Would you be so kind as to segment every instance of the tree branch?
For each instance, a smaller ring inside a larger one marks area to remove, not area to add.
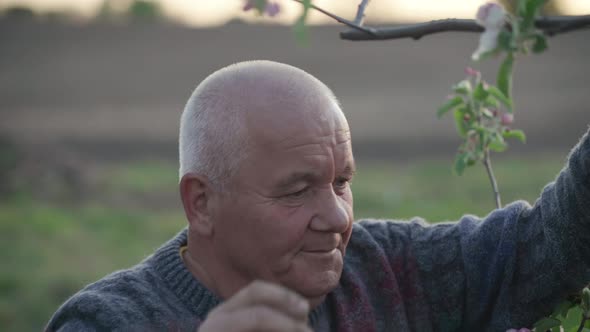
[[[331,13],[317,6],[312,3],[309,7],[318,11],[327,16],[361,33],[366,36],[374,36],[375,32],[373,28],[364,27],[354,22],[341,17]],[[292,0],[299,3],[304,4],[303,0]]]
[[[390,27],[376,28],[372,28],[373,34],[370,35],[359,31],[350,30],[339,33],[341,38],[347,40],[359,41],[364,40],[381,40],[407,38],[419,39],[426,35],[449,31],[466,32],[480,32],[484,31],[483,27],[479,26],[475,20],[467,19],[442,19],[428,22]],[[535,21],[535,26],[549,36],[590,27],[590,15],[583,15],[581,16],[562,16],[544,17],[540,18]]]
[[[362,0],[360,4],[358,5],[358,9],[354,23],[360,26],[362,26],[364,21],[364,17],[365,17],[364,13],[368,4],[369,4],[370,0]]]
[[[483,163],[487,172],[490,182],[492,186],[496,208],[499,209],[502,207],[501,202],[500,193],[498,187],[497,182],[494,175],[491,163],[490,152],[488,148],[486,148]]]
[[[582,332],[584,328],[585,324],[588,319],[588,318],[585,313],[584,315],[583,313],[581,322],[577,330],[577,332]]]

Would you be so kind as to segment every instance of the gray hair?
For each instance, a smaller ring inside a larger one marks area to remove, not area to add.
[[[244,123],[245,113],[260,107],[259,103],[268,103],[268,100],[258,101],[252,95],[256,89],[272,88],[281,89],[282,96],[273,93],[271,99],[284,99],[297,100],[298,103],[305,99],[310,101],[315,98],[301,98],[301,96],[321,95],[337,102],[331,90],[316,78],[302,70],[288,65],[267,61],[249,61],[239,63],[220,69],[209,76],[198,85],[187,102],[180,120],[179,148],[180,178],[189,173],[195,173],[205,176],[215,186],[222,188],[234,176],[247,153],[248,137]],[[268,77],[268,83],[263,82]]]
[[[244,147],[247,135],[244,135],[243,112],[238,112],[237,108],[227,104],[222,95],[205,92],[207,79],[197,87],[188,101],[181,117],[179,140],[179,174],[180,178],[188,173],[197,173],[207,177],[212,184],[222,188],[227,179],[233,176],[245,154]]]

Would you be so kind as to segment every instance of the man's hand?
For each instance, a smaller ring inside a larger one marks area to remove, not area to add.
[[[241,290],[222,304],[210,312],[206,319],[200,327],[198,332],[235,331],[292,331],[303,332],[312,331],[307,325],[307,317],[309,310],[309,304],[304,298],[292,291],[278,285],[260,281],[255,281]]]

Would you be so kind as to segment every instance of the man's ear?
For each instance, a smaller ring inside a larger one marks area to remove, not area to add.
[[[190,226],[191,230],[195,231],[203,236],[210,236],[213,232],[213,224],[211,214],[211,210],[212,204],[211,200],[213,192],[211,185],[207,178],[197,174],[191,173],[187,173],[182,178],[179,185],[180,193],[186,216]]]

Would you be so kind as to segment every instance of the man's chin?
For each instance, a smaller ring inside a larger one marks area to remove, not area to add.
[[[311,309],[313,310],[321,304],[322,304],[325,299],[327,295],[322,295],[322,296],[311,298],[307,298],[309,304]]]
[[[340,271],[324,271],[314,275],[308,275],[305,281],[295,285],[294,289],[301,295],[308,299],[310,301],[310,305],[313,307],[322,302],[326,295],[328,294],[338,286],[341,273]]]
[[[325,296],[337,287],[339,283],[343,267],[343,261],[342,256],[339,250],[335,250],[332,254],[310,254],[300,253],[288,272],[284,273],[280,279],[279,277],[279,282],[285,286],[295,291],[309,300],[311,305],[314,302],[321,303]]]

